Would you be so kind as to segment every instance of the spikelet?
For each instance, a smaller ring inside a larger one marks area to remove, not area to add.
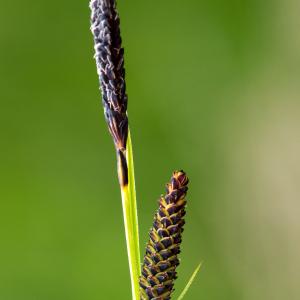
[[[117,152],[119,168],[119,179],[122,186],[126,185],[128,181],[128,174],[126,156],[126,145],[128,134],[127,99],[125,80],[124,57],[124,51],[120,34],[120,21],[118,13],[116,9],[116,0],[90,0],[91,18],[91,29],[94,39],[96,64],[102,93],[102,101],[104,109],[105,118],[110,132],[112,136]]]
[[[170,182],[166,187],[166,195],[160,197],[159,204],[159,208],[155,214],[153,226],[150,230],[149,234],[150,238],[146,248],[146,252],[142,269],[142,274],[140,278],[140,294],[142,300],[166,300],[170,299],[176,277],[176,271],[179,261],[177,256],[180,252],[181,235],[183,231],[185,208],[186,202],[185,198],[187,190],[188,179],[186,175],[183,171],[175,171]]]

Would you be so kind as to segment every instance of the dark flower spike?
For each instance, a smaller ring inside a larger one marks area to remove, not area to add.
[[[170,181],[166,187],[166,195],[160,197],[159,203],[159,207],[154,217],[153,227],[150,230],[149,234],[150,238],[146,247],[146,252],[142,269],[142,274],[140,278],[140,290],[141,300],[168,300],[170,299],[176,277],[176,267],[180,264],[177,256],[180,252],[181,235],[183,230],[186,200],[185,198],[188,188],[188,179],[186,175],[183,171],[175,171]]]
[[[104,109],[105,118],[110,132],[112,136],[117,151],[119,166],[119,180],[122,185],[128,184],[127,183],[126,146],[128,134],[127,100],[125,80],[124,57],[124,50],[122,44],[120,33],[120,21],[118,13],[116,9],[116,0],[91,0],[90,4],[91,14],[91,30],[93,34],[95,47],[95,56],[102,94],[102,101]]]

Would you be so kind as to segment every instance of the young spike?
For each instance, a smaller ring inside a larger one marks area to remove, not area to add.
[[[159,207],[154,217],[154,222],[149,234],[150,238],[147,244],[142,269],[142,274],[140,278],[140,290],[141,300],[169,300],[171,295],[176,277],[176,267],[180,264],[177,256],[180,252],[181,235],[183,231],[185,208],[186,202],[185,198],[188,188],[188,179],[186,175],[183,171],[175,171],[170,181],[166,187],[166,195],[160,197],[159,203]]]

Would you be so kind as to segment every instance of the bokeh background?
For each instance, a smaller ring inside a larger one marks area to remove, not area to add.
[[[174,169],[184,168],[191,179],[187,220],[176,291],[177,296],[198,263],[203,260],[204,266],[185,299],[260,300],[300,300],[300,196],[300,71],[299,0],[251,0],[119,1],[119,8],[125,49],[130,121],[134,147],[141,241],[144,246],[158,198]],[[63,300],[130,299],[130,288],[119,191],[116,174],[114,149],[104,121],[93,54],[93,43],[90,31],[88,1],[54,0],[0,1],[0,126],[1,130],[0,149],[1,176],[0,207],[0,300]]]

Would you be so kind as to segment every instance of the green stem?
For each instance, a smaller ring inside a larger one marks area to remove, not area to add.
[[[135,185],[134,168],[132,148],[131,137],[129,131],[127,142],[126,158],[128,167],[128,185],[125,186],[121,186],[121,190],[123,211],[124,222],[126,239],[127,249],[129,264],[131,282],[132,294],[132,300],[140,300],[139,289],[139,279],[141,271],[140,262],[139,234],[138,229],[138,222],[137,211],[136,196]]]
[[[202,263],[202,261],[197,267],[193,273],[191,277],[186,285],[184,289],[180,295],[177,300],[182,300],[186,294],[196,277],[201,267]]]

